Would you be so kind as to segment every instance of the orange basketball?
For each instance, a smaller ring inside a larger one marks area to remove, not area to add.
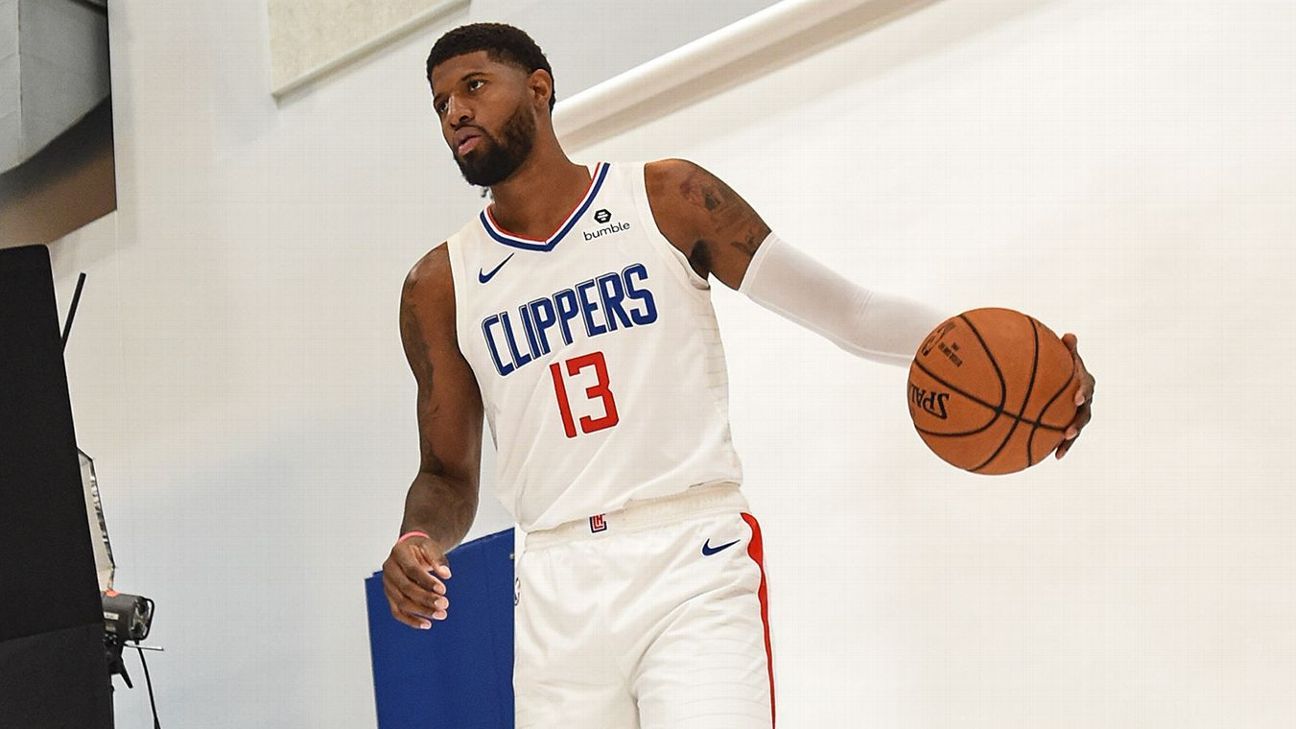
[[[1077,409],[1073,401],[1079,384],[1074,378],[1074,357],[1053,331],[1030,316],[1008,309],[983,307],[952,317],[936,327],[920,346],[911,365],[908,383],[908,408],[915,427],[927,446],[945,461],[966,471],[983,474],[1003,474],[1019,471],[1039,462],[1059,445]]]

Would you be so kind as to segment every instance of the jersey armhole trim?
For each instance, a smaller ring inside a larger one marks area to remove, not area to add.
[[[631,177],[630,182],[641,219],[647,229],[647,236],[662,255],[666,258],[669,265],[689,288],[702,291],[709,291],[711,287],[710,282],[698,275],[691,265],[686,255],[672,244],[661,231],[658,225],[647,194],[646,175],[646,163],[637,163],[633,165],[623,165],[626,174]]]
[[[451,270],[451,283],[455,306],[454,324],[455,328],[455,340],[462,356],[467,360],[467,350],[463,337],[464,327],[463,314],[465,310],[465,303],[461,295],[461,287],[460,282],[466,280],[463,268],[462,251],[458,248],[460,233],[455,233],[446,240],[447,256]]]

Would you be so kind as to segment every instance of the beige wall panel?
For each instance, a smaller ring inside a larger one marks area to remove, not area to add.
[[[305,77],[318,76],[374,49],[385,39],[390,39],[416,27],[423,20],[438,15],[440,11],[466,4],[465,0],[268,0],[271,39],[273,84],[276,94],[285,93]]]

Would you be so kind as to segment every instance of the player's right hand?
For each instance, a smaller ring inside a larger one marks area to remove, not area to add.
[[[429,538],[415,536],[395,544],[383,566],[383,586],[393,617],[411,627],[425,629],[431,628],[431,620],[445,620],[449,604],[444,581],[451,577],[448,560],[439,547]]]

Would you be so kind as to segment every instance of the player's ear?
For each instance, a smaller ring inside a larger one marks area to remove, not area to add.
[[[551,74],[543,69],[537,69],[532,71],[527,80],[527,87],[534,101],[547,111],[549,107],[549,100],[553,92],[553,80]]]

